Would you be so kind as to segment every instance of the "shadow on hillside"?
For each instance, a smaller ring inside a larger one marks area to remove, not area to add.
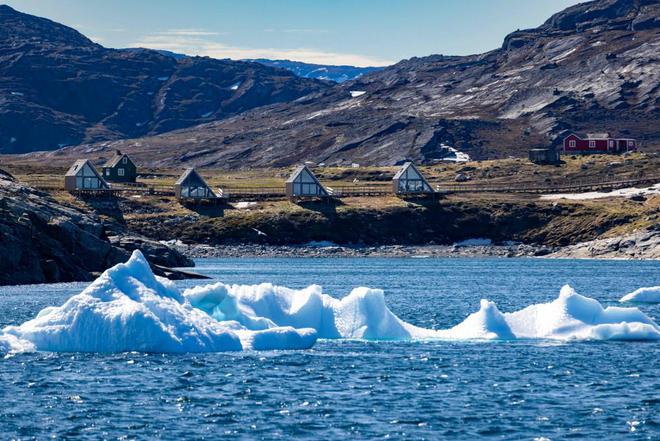
[[[324,199],[302,200],[294,202],[299,206],[305,209],[327,215],[331,215],[336,214],[336,208],[344,204],[340,200],[332,198],[326,198]]]
[[[199,215],[212,218],[223,217],[225,211],[228,207],[225,205],[199,204],[189,204],[185,205],[187,209],[193,211]]]

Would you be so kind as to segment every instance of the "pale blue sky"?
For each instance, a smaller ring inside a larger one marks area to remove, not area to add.
[[[95,41],[108,47],[149,47],[196,55],[205,55],[221,58],[284,58],[328,64],[385,65],[407,58],[432,54],[461,55],[483,52],[500,46],[504,36],[513,30],[538,26],[552,14],[579,1],[572,0],[232,0],[5,0],[7,4],[21,11],[49,18],[75,28]]]

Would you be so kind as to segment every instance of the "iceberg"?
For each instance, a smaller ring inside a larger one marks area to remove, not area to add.
[[[470,315],[461,323],[448,330],[442,330],[438,331],[436,337],[441,338],[455,340],[514,340],[516,337],[511,330],[509,325],[504,316],[493,302],[482,299],[480,303],[480,310]]]
[[[339,338],[385,340],[403,340],[432,335],[433,331],[420,328],[403,321],[391,312],[385,302],[383,290],[362,287],[354,289],[349,295],[340,300],[323,293],[320,286],[314,284],[302,290],[295,290],[266,283],[258,285],[228,285],[221,283],[195,287],[184,291],[184,295],[192,305],[207,313],[219,321],[231,320],[251,329],[267,329],[280,326],[287,326],[295,328],[313,328],[320,338],[334,339]]]
[[[627,294],[620,299],[620,302],[650,303],[660,303],[660,286],[656,286],[652,287],[646,287],[640,288],[632,292]]]
[[[406,322],[394,314],[387,306],[383,290],[364,287],[355,288],[345,297],[338,299],[324,293],[318,284],[296,290],[267,283],[256,285],[227,285],[220,282],[179,291],[172,282],[154,275],[143,255],[136,250],[128,261],[109,269],[80,293],[72,297],[61,306],[44,308],[34,319],[17,326],[7,326],[0,333],[0,354],[32,351],[77,352],[120,352],[131,351],[167,353],[236,351],[245,350],[297,350],[312,348],[318,339],[411,340],[553,340],[570,341],[593,340],[660,340],[660,327],[639,309],[632,307],[603,306],[596,300],[578,294],[567,284],[552,302],[531,305],[514,312],[501,312],[493,301],[481,300],[479,309],[457,325],[447,329],[425,329]]]
[[[559,297],[555,300],[548,303],[532,305],[516,312],[505,314],[505,318],[516,338],[535,339],[577,340],[660,340],[660,328],[653,320],[636,308],[609,307],[605,308],[596,300],[577,294],[574,289],[566,284],[561,290]]]
[[[10,350],[19,350],[27,344],[40,351],[67,352],[120,352],[131,351],[169,353],[239,351],[243,349],[253,349],[252,344],[257,342],[260,349],[289,349],[289,344],[296,349],[309,348],[315,343],[316,333],[312,330],[281,329],[274,327],[264,332],[256,333],[234,323],[224,323],[214,319],[199,309],[193,307],[171,282],[153,274],[148,263],[142,254],[136,250],[127,262],[113,267],[106,271],[83,291],[67,300],[62,306],[45,308],[34,319],[17,326],[8,326],[3,331],[3,340]]]
[[[251,329],[267,329],[275,327],[314,328],[320,338],[333,339],[339,338],[377,340],[506,340],[527,339],[572,340],[660,340],[660,327],[637,308],[603,307],[597,300],[579,295],[568,284],[562,288],[558,298],[551,302],[532,305],[516,312],[502,313],[493,302],[481,300],[480,309],[452,328],[436,330],[421,328],[400,319],[387,307],[382,289],[355,288],[349,295],[340,300],[323,293],[320,286],[313,285],[301,290],[295,290],[266,283],[248,286],[218,283],[189,289],[183,293],[193,305],[220,321],[231,320]]]

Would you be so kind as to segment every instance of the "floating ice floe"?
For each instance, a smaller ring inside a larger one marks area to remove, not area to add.
[[[311,329],[296,329],[276,326],[254,332],[234,322],[219,322],[202,311],[192,306],[170,281],[154,276],[147,261],[139,251],[135,251],[127,263],[118,265],[106,271],[81,293],[72,297],[63,306],[45,308],[34,319],[17,326],[8,326],[3,330],[1,342],[12,350],[31,348],[42,351],[71,352],[118,352],[131,351],[172,353],[234,351],[254,348],[255,344],[260,349],[299,349],[312,347],[316,340],[316,332]]]
[[[320,338],[352,338],[378,340],[442,339],[453,340],[472,340],[495,339],[502,340],[525,339],[576,340],[660,340],[660,326],[636,308],[603,307],[598,301],[578,294],[569,286],[563,287],[558,298],[551,302],[532,305],[514,313],[501,313],[493,302],[482,299],[480,309],[452,328],[443,330],[424,329],[405,322],[392,313],[385,303],[383,291],[378,289],[356,288],[341,301],[323,293],[320,286],[313,285],[300,291],[267,284],[247,286],[216,284],[187,289],[184,293],[191,303],[221,321],[232,320],[252,329],[286,326],[316,329]]]
[[[627,294],[620,299],[620,302],[652,303],[660,303],[660,286],[653,287],[646,287],[640,288],[632,292]]]
[[[479,309],[453,328],[436,330],[418,327],[402,320],[388,309],[382,289],[356,288],[346,297],[337,299],[323,293],[320,286],[314,285],[298,290],[268,284],[252,285],[229,285],[218,283],[186,289],[182,294],[171,282],[153,275],[148,263],[139,251],[135,251],[129,261],[109,269],[81,293],[72,297],[63,306],[45,308],[34,319],[17,326],[7,326],[0,334],[0,353],[22,352],[31,350],[65,352],[207,352],[244,350],[303,349],[312,347],[318,338],[337,339],[396,340],[509,340],[523,339],[576,340],[660,340],[660,327],[637,308],[603,307],[598,301],[578,294],[569,286],[563,287],[558,298],[551,302],[532,305],[513,313],[502,313],[493,302],[482,300]]]
[[[579,295],[570,286],[566,285],[561,290],[559,297],[555,300],[548,303],[532,305],[516,312],[505,314],[506,321],[516,338],[531,339],[586,340],[660,340],[660,327],[652,319],[636,308],[625,308],[613,306],[604,308],[597,300]]]
[[[193,306],[199,308],[220,321],[231,320],[251,329],[267,329],[280,326],[289,326],[295,328],[314,328],[320,338],[352,338],[382,340],[408,340],[425,331],[399,319],[386,307],[383,290],[366,288],[356,288],[347,296],[340,300],[322,293],[321,287],[315,284],[299,291],[266,283],[258,285],[246,286],[217,283],[212,285],[200,286],[186,290],[184,294]]]

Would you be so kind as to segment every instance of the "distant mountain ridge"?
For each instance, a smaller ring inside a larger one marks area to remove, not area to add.
[[[382,67],[360,67],[344,65],[326,65],[306,63],[297,61],[284,60],[256,59],[246,60],[260,63],[269,66],[283,68],[288,70],[300,77],[332,81],[337,83],[341,83],[359,78],[363,75],[383,69]]]
[[[131,152],[140,159],[156,165],[183,164],[214,167],[285,166],[308,160],[340,165],[352,163],[390,165],[409,159],[422,163],[431,163],[446,154],[446,144],[477,159],[527,155],[527,148],[555,146],[570,132],[610,132],[639,139],[644,151],[660,152],[660,0],[598,0],[571,7],[554,15],[538,28],[516,31],[505,37],[501,48],[482,54],[467,56],[434,55],[406,60],[386,68],[291,102],[258,108],[228,119],[157,136],[88,147],[101,156],[115,148]],[[79,149],[69,149],[52,156],[52,160],[75,155]]]
[[[21,13],[5,5],[0,5],[0,153],[19,153],[37,150],[51,150],[67,145],[157,134],[224,118],[259,106],[294,100],[308,94],[326,90],[330,83],[299,77],[286,70],[268,67],[261,64],[197,57],[174,58],[149,49],[107,49],[93,42],[73,29],[46,19]]]
[[[330,81],[340,83],[356,79],[365,74],[383,69],[383,67],[359,67],[347,65],[326,65],[316,64],[287,60],[273,60],[261,58],[257,59],[246,59],[241,61],[256,62],[268,66],[286,69],[292,72],[299,77]],[[159,53],[173,58],[179,60],[189,56],[165,50],[158,50]]]

